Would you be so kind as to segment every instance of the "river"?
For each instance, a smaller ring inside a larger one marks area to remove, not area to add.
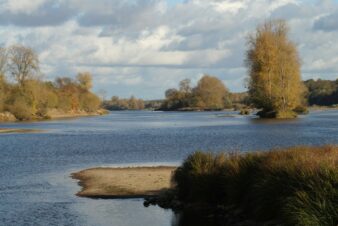
[[[253,117],[240,116],[233,112],[160,112],[138,111],[114,112],[104,116],[38,122],[16,123],[1,123],[0,128],[20,128],[45,130],[41,133],[0,134],[0,225],[88,225],[103,226],[107,225],[126,226],[143,225],[174,226],[178,224],[178,220],[170,210],[166,210],[156,207],[144,208],[142,199],[108,200],[96,200],[78,197],[74,195],[80,188],[75,180],[69,177],[71,173],[87,168],[100,166],[167,165],[178,165],[190,153],[197,150],[203,150],[215,152],[226,151],[236,151],[243,152],[255,150],[267,150],[271,148],[300,145],[338,144],[338,110],[313,112],[294,120],[260,120]]]

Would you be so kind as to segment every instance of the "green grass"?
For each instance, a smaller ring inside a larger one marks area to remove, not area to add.
[[[283,150],[279,149],[266,152],[258,152],[242,154],[216,154],[197,152],[189,156],[174,174],[173,181],[176,185],[178,200],[189,205],[216,207],[222,206],[226,207],[231,206],[241,210],[249,218],[259,222],[273,221],[280,222],[284,225],[319,225],[336,226],[338,222],[338,147],[334,146],[312,147],[300,146]]]

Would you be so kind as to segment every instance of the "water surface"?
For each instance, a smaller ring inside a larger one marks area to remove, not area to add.
[[[0,134],[0,225],[117,225],[121,226],[152,225],[168,226],[177,224],[177,220],[170,211],[161,209],[156,207],[144,208],[142,199],[118,200],[94,200],[73,196],[80,189],[75,180],[69,177],[70,173],[89,167],[125,165],[167,165],[178,164],[189,154],[197,150],[208,150],[213,152],[228,151],[238,151],[265,150],[276,147],[283,147],[295,145],[317,145],[338,143],[338,110],[314,112],[296,120],[258,120],[251,117],[241,117],[232,112],[181,112],[114,112],[105,116],[51,121],[22,123],[6,123],[0,124],[0,128],[10,128],[43,129],[44,133],[20,134]]]

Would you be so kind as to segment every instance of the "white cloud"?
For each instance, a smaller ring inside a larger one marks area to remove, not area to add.
[[[244,90],[244,79],[246,72],[243,61],[245,53],[246,36],[260,23],[269,18],[283,18],[288,20],[291,30],[291,37],[298,45],[303,64],[304,79],[318,76],[334,79],[338,76],[338,47],[334,42],[338,37],[337,21],[338,3],[332,0],[313,2],[302,0],[191,0],[169,7],[165,0],[123,0],[119,1],[103,0],[94,1],[90,0],[0,0],[0,42],[4,45],[19,43],[33,47],[39,54],[45,76],[51,79],[56,76],[75,75],[78,70],[91,70],[95,76],[95,89],[106,88],[109,94],[120,94],[126,96],[133,94],[148,98],[163,97],[164,90],[177,84],[180,79],[189,78],[196,82],[203,73],[213,74],[220,77],[232,91]]]
[[[24,13],[29,14],[35,11],[42,5],[47,1],[45,0],[29,0],[31,1],[23,0],[6,0],[8,1],[3,1],[3,9],[4,11],[7,10],[13,13]]]

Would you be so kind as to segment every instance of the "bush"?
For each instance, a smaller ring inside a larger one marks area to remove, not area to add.
[[[241,109],[239,114],[242,115],[249,115],[251,113],[250,109]]]
[[[188,157],[175,173],[173,179],[176,184],[176,188],[179,200],[186,205],[205,206],[212,208],[221,206],[225,208],[231,206],[242,211],[251,219],[261,222],[271,221],[276,222],[282,222],[286,225],[338,225],[338,147],[329,146],[323,147],[296,147],[283,150],[276,150],[268,152],[247,153],[242,155],[238,154],[224,154],[216,155],[209,153],[196,152]]]
[[[9,108],[11,113],[19,120],[30,120],[34,118],[34,111],[32,108],[23,97],[18,97],[14,102]]]
[[[80,103],[81,109],[86,111],[87,112],[94,112],[98,110],[100,106],[101,102],[99,98],[95,95],[89,92],[83,93],[85,94],[80,95]]]
[[[297,106],[293,111],[297,113],[298,114],[304,114],[304,115],[309,113],[309,109],[308,111],[307,107],[303,106],[299,105],[301,106]]]

